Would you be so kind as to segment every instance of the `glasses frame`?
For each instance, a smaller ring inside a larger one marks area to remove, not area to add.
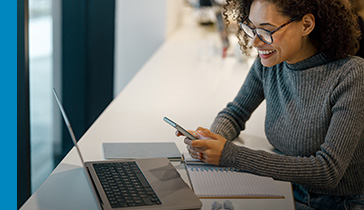
[[[248,25],[242,22],[246,22],[244,21],[243,21],[239,23],[239,27],[243,30],[246,35],[247,33],[247,36],[253,39],[255,37],[252,37],[246,32],[242,26],[243,25],[251,29],[254,35],[257,36],[262,41],[267,44],[272,44],[274,40],[273,39],[272,35],[279,30],[289,24],[301,17],[303,16],[298,16],[291,19],[291,20],[279,26],[275,29],[271,31],[268,30],[263,28],[253,28]],[[269,38],[273,41],[269,42],[265,41],[260,35],[256,33],[256,31],[257,29],[265,31],[271,37]],[[248,18],[247,20],[250,22],[251,22]]]

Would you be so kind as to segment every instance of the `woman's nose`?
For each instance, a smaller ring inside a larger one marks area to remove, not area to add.
[[[252,40],[252,46],[256,48],[257,47],[261,46],[265,44],[257,35],[255,35]]]

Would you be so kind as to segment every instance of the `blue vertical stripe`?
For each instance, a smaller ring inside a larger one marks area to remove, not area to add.
[[[17,81],[17,54],[16,50],[17,44],[17,21],[17,1],[11,0],[9,1],[1,1],[0,6],[0,26],[1,28],[0,39],[0,95],[1,99],[0,104],[0,111],[1,121],[0,119],[1,142],[0,159],[2,163],[0,171],[0,179],[2,183],[0,198],[1,198],[1,209],[16,209],[16,197],[17,175],[16,170],[17,158],[16,154],[17,138],[17,97]]]

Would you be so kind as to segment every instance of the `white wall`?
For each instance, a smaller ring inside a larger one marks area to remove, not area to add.
[[[116,0],[116,6],[115,29],[115,55],[114,88],[114,97],[117,96],[139,70],[161,45],[168,36],[174,32],[180,21],[181,7],[183,4],[183,0]]]

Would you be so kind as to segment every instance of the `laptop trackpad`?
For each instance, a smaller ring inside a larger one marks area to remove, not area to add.
[[[137,163],[143,172],[150,184],[157,194],[162,203],[162,207],[172,206],[175,208],[180,205],[181,207],[188,208],[197,208],[201,207],[201,203],[197,197],[193,192],[189,186],[184,182],[175,168],[166,158],[158,158],[156,159],[143,159],[137,160]],[[188,202],[191,206],[186,206]]]

